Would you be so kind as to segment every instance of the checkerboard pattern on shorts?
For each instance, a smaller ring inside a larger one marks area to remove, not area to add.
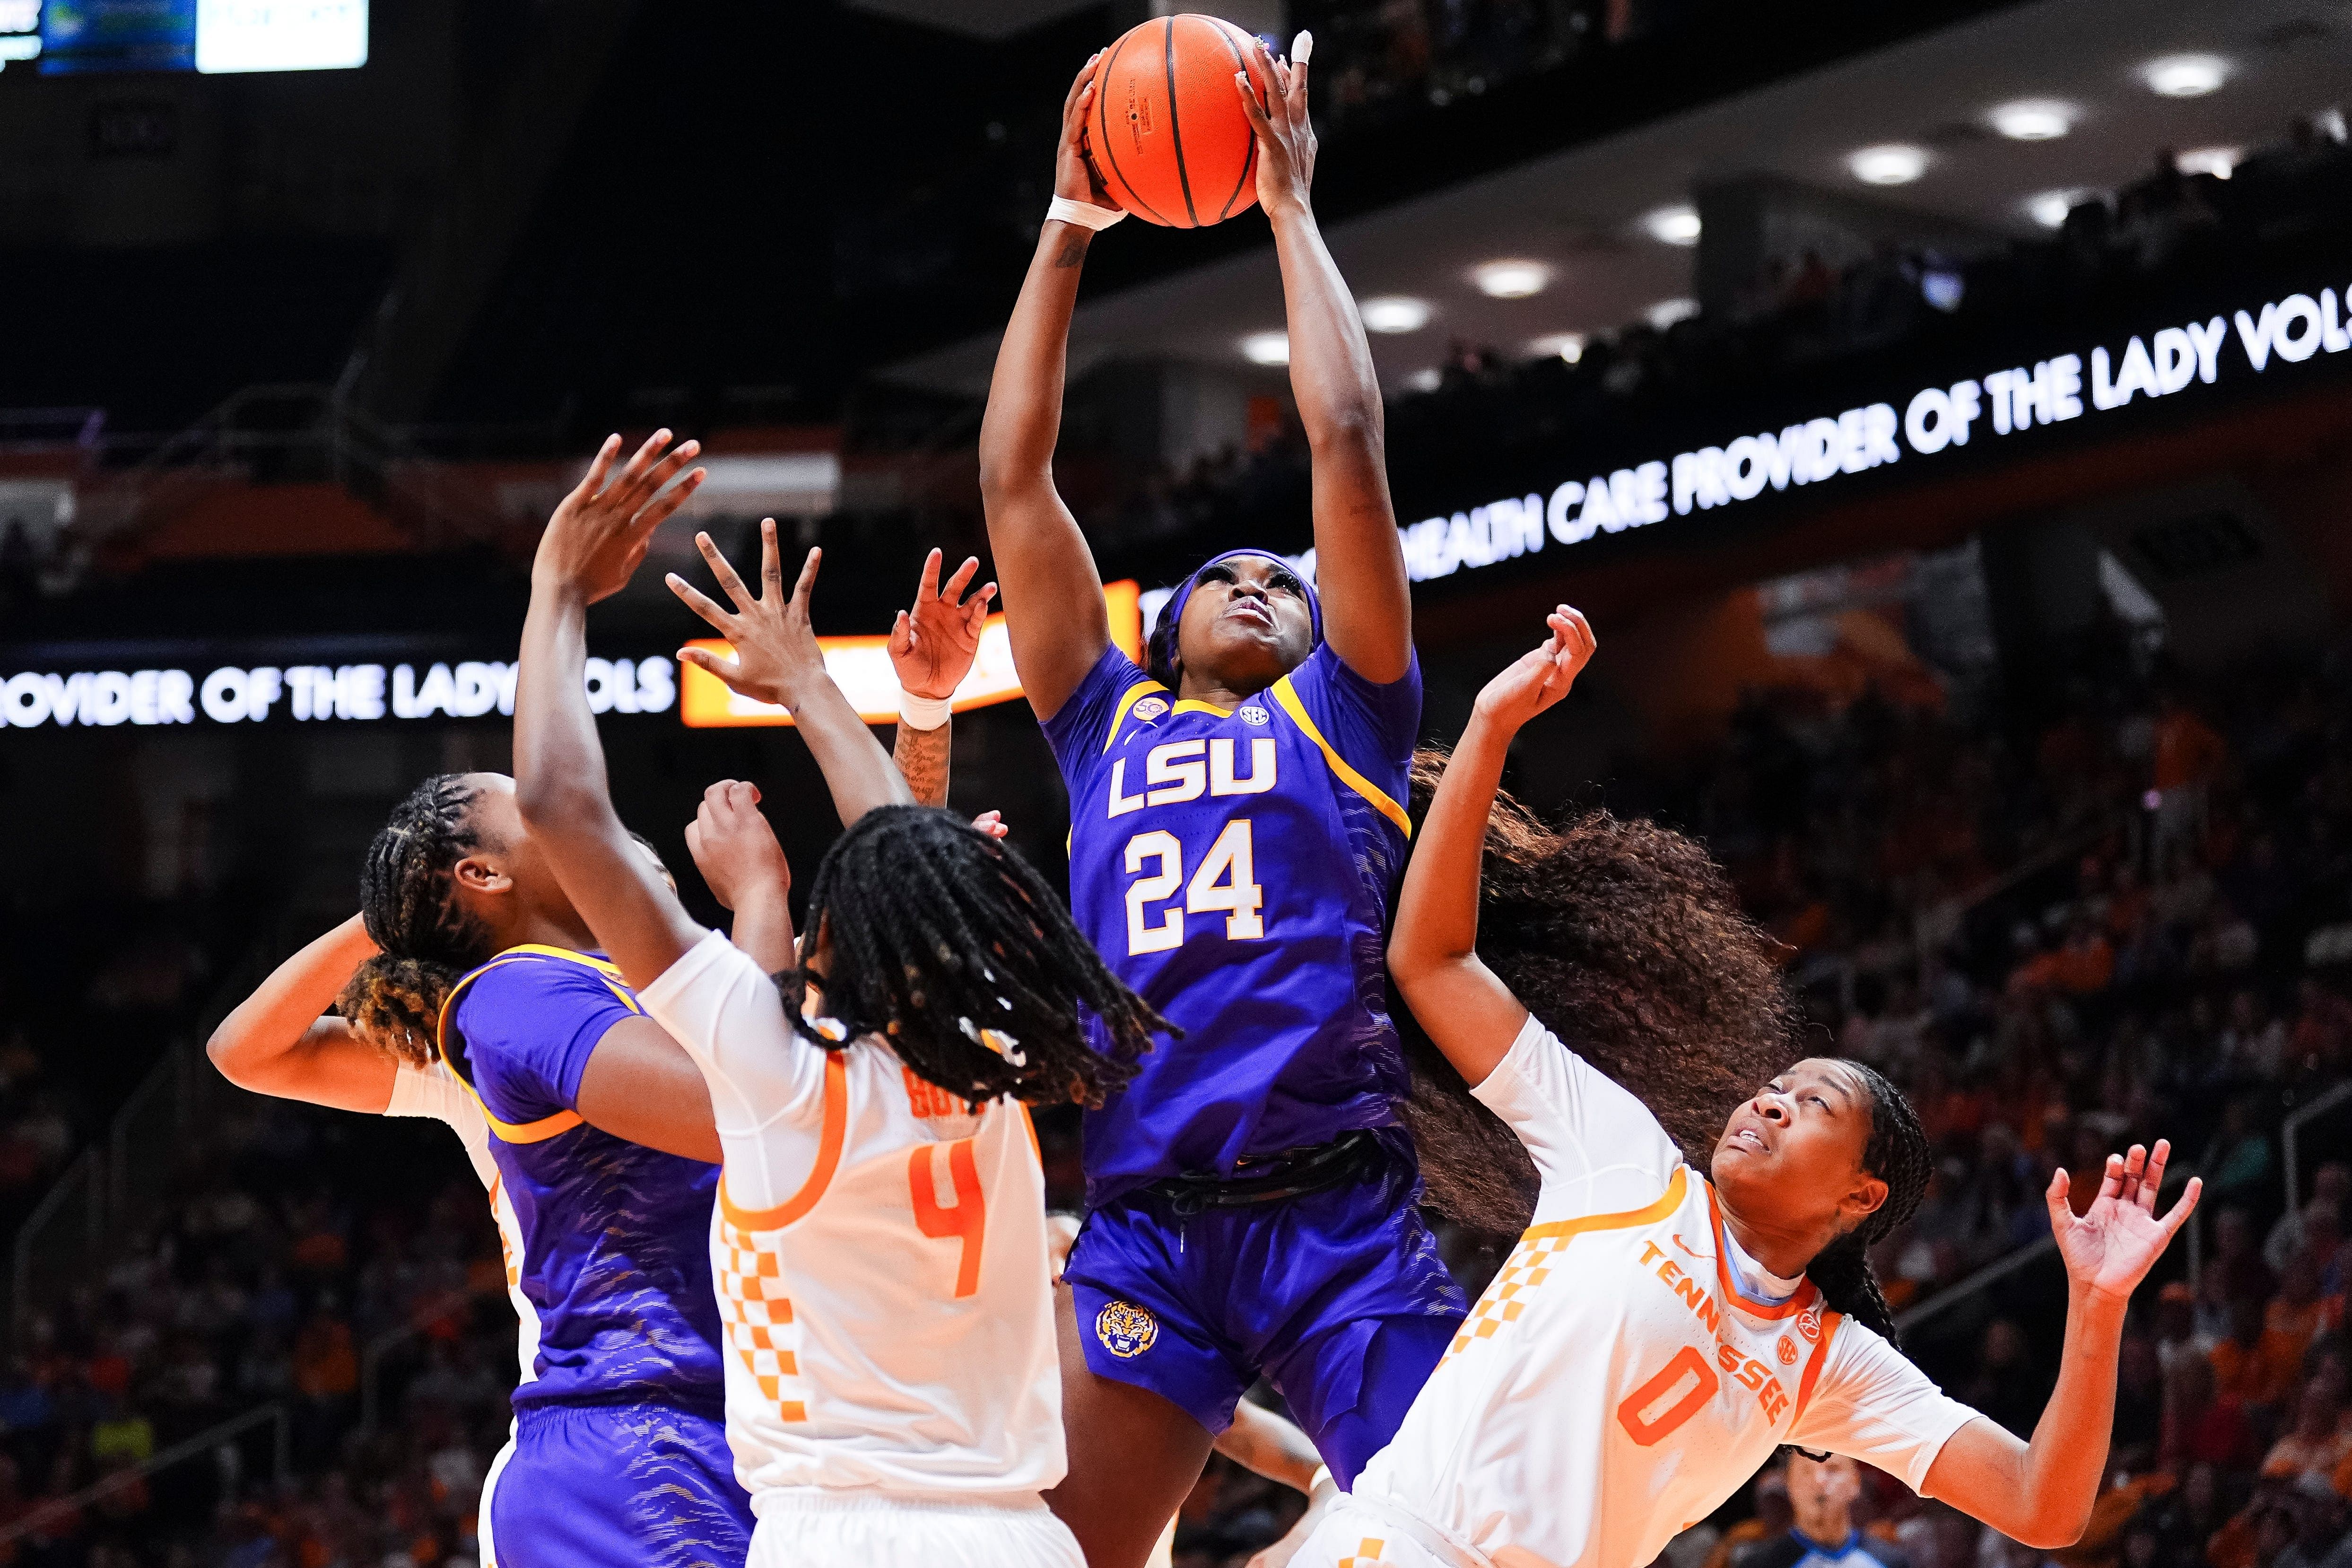
[[[1384,1542],[1377,1538],[1365,1538],[1360,1541],[1356,1552],[1338,1559],[1336,1568],[1375,1568],[1383,1562]]]
[[[721,1217],[715,1262],[721,1311],[729,1341],[754,1378],[763,1398],[776,1406],[781,1419],[789,1423],[806,1420],[804,1403],[783,1396],[783,1380],[798,1376],[796,1355],[789,1344],[794,1312],[781,1276],[780,1237],[746,1231]]]
[[[1524,1309],[1523,1296],[1540,1287],[1552,1273],[1552,1258],[1574,1238],[1568,1235],[1530,1235],[1522,1238],[1464,1322],[1444,1358],[1448,1361],[1475,1341],[1493,1337],[1506,1323],[1517,1321]]]

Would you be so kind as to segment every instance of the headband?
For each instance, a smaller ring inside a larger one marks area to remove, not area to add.
[[[1147,647],[1148,674],[1173,687],[1180,626],[1185,605],[1205,573],[1226,562],[1243,558],[1258,558],[1277,563],[1298,579],[1309,609],[1313,644],[1319,645],[1324,637],[1318,594],[1311,583],[1288,559],[1274,552],[1252,548],[1226,551],[1197,567],[1162,606]]]

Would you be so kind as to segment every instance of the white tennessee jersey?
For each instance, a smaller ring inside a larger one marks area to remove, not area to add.
[[[508,1292],[519,1321],[520,1383],[534,1382],[541,1326],[536,1310],[520,1288],[519,1262],[523,1248],[520,1223],[489,1151],[490,1131],[481,1106],[438,1058],[422,1068],[400,1062],[385,1116],[429,1118],[443,1121],[457,1134],[478,1177],[485,1186],[499,1237]]]
[[[783,1488],[872,1488],[899,1494],[1033,1494],[1059,1483],[1066,1468],[1040,1157],[1025,1108],[1007,1098],[972,1108],[912,1075],[887,1048],[871,1038],[828,1049],[786,1017],[776,986],[753,961],[714,932],[638,994],[646,1009],[684,1047],[706,1076],[724,1158],[712,1237],[714,1278],[726,1339],[727,1426],[738,1477],[755,1501]]]
[[[1474,1091],[1528,1147],[1542,1181],[1535,1218],[1411,1407],[1396,1436],[1357,1479],[1354,1497],[1470,1563],[1511,1548],[1562,1568],[1644,1568],[1689,1523],[1707,1517],[1785,1443],[1851,1455],[1918,1486],[1948,1437],[1973,1416],[1868,1329],[1828,1310],[1809,1280],[1780,1304],[1745,1300],[1727,1267],[1715,1193],[1640,1101],[1572,1053],[1531,1016],[1503,1061]]]

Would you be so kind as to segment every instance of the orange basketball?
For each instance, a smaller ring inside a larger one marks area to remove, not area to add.
[[[1206,227],[1255,204],[1255,139],[1233,80],[1236,71],[1246,70],[1261,105],[1272,91],[1252,36],[1218,17],[1186,14],[1148,21],[1126,33],[1107,51],[1097,73],[1095,94],[1087,129],[1089,154],[1114,200],[1126,210],[1159,226]]]

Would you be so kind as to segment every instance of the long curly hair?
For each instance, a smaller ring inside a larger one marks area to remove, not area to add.
[[[1010,1093],[1030,1103],[1097,1105],[1131,1077],[1154,1032],[1179,1032],[1111,973],[1060,900],[1019,853],[945,810],[902,805],[870,811],[845,832],[822,860],[810,890],[797,969],[778,977],[787,1008],[797,1017],[807,988],[806,966],[823,937],[832,945],[823,1002],[848,1039],[877,1035],[917,1077],[974,1102]],[[1105,1042],[1096,1049],[1082,1022],[1081,1007],[1099,1020]]]
[[[440,1012],[456,982],[492,956],[490,932],[454,898],[453,868],[481,839],[472,824],[473,790],[460,774],[429,777],[396,805],[368,847],[361,876],[361,910],[365,928],[381,951],[362,964],[338,998],[337,1008],[363,1037],[415,1065],[423,1065],[434,1056]]]
[[[1798,1026],[1767,935],[1741,911],[1728,881],[1696,840],[1644,820],[1623,821],[1601,809],[1578,814],[1553,828],[1505,792],[1490,812],[1480,892],[1478,954],[1538,1020],[1590,1062],[1643,1101],[1701,1172],[1733,1109],[1798,1056]],[[1462,1079],[1399,1004],[1395,1008],[1414,1074],[1405,1118],[1420,1153],[1428,1205],[1471,1230],[1515,1235],[1531,1221],[1538,1184],[1532,1163],[1510,1130],[1470,1095]],[[1416,824],[1425,814],[1448,757],[1427,747],[1415,753],[1411,810]]]

